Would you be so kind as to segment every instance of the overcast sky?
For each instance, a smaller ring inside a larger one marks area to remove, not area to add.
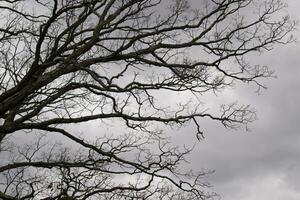
[[[208,121],[205,127],[205,139],[195,146],[195,150],[190,157],[192,168],[196,170],[203,168],[215,170],[215,173],[210,176],[209,180],[213,187],[214,191],[220,194],[222,200],[300,200],[300,86],[300,43],[295,43],[284,47],[280,46],[272,51],[264,54],[256,59],[263,65],[267,65],[276,71],[277,78],[267,80],[268,90],[263,90],[259,96],[251,86],[242,86],[234,90],[222,94],[226,98],[239,101],[240,103],[249,104],[256,108],[259,119],[250,125],[251,132],[240,130],[235,131],[229,130],[224,130],[224,127]],[[288,11],[292,17],[300,19],[300,0],[286,0],[289,5]],[[191,140],[195,140],[195,136],[186,137],[186,134],[194,134],[194,127],[186,127],[179,131],[178,139],[182,140],[186,139],[185,143],[191,143]],[[300,40],[300,31],[293,33]],[[191,0],[194,2],[198,0]]]
[[[255,91],[255,88],[246,85],[222,94],[219,99],[226,98],[233,101],[238,100],[239,103],[246,104],[250,104],[257,109],[258,120],[250,125],[252,131],[248,132],[241,130],[234,131],[230,130],[224,130],[224,127],[213,122],[207,121],[205,125],[205,139],[196,145],[195,150],[189,158],[193,169],[198,170],[203,168],[216,170],[209,178],[210,183],[214,186],[213,190],[219,194],[223,200],[300,200],[300,119],[299,115],[300,109],[300,42],[286,46],[279,46],[271,52],[266,53],[255,59],[256,63],[269,66],[276,71],[277,78],[267,80],[268,90],[263,90],[259,96]],[[191,144],[196,137],[191,134],[195,133],[194,127],[187,127],[180,130],[177,136],[180,141],[184,141]],[[300,0],[286,0],[289,4],[288,11],[294,19],[300,18]],[[300,31],[293,34],[300,40]],[[198,0],[192,0],[193,4]]]
[[[206,138],[197,145],[193,154],[190,159],[195,170],[203,167],[216,170],[209,180],[214,187],[213,190],[220,194],[223,200],[280,200],[284,199],[291,200],[300,200],[300,116],[300,42],[283,47],[281,46],[273,51],[265,54],[256,59],[261,63],[269,66],[276,71],[277,79],[270,79],[267,81],[268,89],[263,91],[260,95],[256,94],[254,89],[244,86],[236,90],[223,94],[229,98],[240,100],[239,102],[253,105],[258,111],[258,120],[250,125],[252,132],[238,131],[224,131],[224,128],[213,123],[207,124],[206,131]],[[300,18],[300,0],[287,0],[289,5],[288,12],[295,18]],[[300,31],[293,33],[300,40]],[[190,128],[186,128],[180,132],[188,133]]]
[[[232,102],[237,101],[242,104],[250,104],[257,109],[258,120],[250,125],[251,132],[240,130],[234,131],[225,129],[220,125],[208,120],[203,127],[205,132],[205,139],[195,146],[195,150],[190,157],[191,166],[195,171],[203,168],[215,170],[215,173],[209,177],[209,181],[213,187],[213,190],[219,194],[222,200],[300,200],[300,118],[298,115],[300,111],[300,43],[295,43],[284,46],[278,46],[273,51],[263,54],[259,57],[255,58],[255,62],[262,65],[266,65],[275,70],[278,78],[266,81],[269,90],[262,90],[260,96],[255,92],[256,88],[245,85],[221,94],[217,99],[226,99]],[[181,142],[192,144],[195,140],[195,131],[194,127],[186,127],[178,131],[180,132],[175,136]],[[286,0],[289,4],[288,11],[294,19],[300,18],[300,0]],[[300,40],[300,31],[293,34]],[[196,4],[197,0],[190,0]],[[90,129],[97,129],[90,125]]]

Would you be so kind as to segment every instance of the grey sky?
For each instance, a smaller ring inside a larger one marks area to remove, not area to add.
[[[238,86],[234,89],[221,94],[217,98],[228,102],[237,101],[242,104],[249,104],[256,108],[259,119],[250,125],[251,132],[240,130],[235,131],[227,130],[221,125],[208,120],[204,122],[203,128],[205,132],[205,139],[195,146],[195,150],[189,158],[191,162],[191,166],[195,171],[203,168],[215,170],[215,173],[209,177],[209,181],[213,187],[213,190],[219,194],[223,200],[280,200],[284,199],[293,200],[299,200],[300,198],[300,160],[300,121],[298,115],[300,108],[298,104],[300,101],[300,63],[298,53],[300,50],[300,44],[297,43],[286,46],[278,46],[273,51],[265,53],[258,57],[254,58],[256,63],[269,66],[276,71],[278,78],[265,81],[269,89],[261,91],[260,95],[254,92],[257,89],[246,85]],[[194,144],[196,139],[194,127],[188,126],[179,130],[174,136],[180,143]],[[289,4],[288,12],[295,18],[300,18],[300,15],[297,8],[300,8],[300,1],[296,0],[286,0]],[[98,125],[89,124],[86,128],[92,132],[99,129]],[[173,96],[168,96],[168,104],[170,100],[175,101],[186,97]],[[300,39],[300,31],[293,34]],[[110,123],[109,132],[113,130]],[[197,0],[190,0],[194,3],[197,4]],[[166,94],[162,94],[164,100]],[[213,104],[214,106],[214,102],[205,102]],[[117,125],[116,129],[119,129],[119,125]],[[104,132],[108,129],[100,130]]]
[[[203,168],[215,170],[215,173],[209,177],[209,182],[214,186],[213,190],[219,194],[223,200],[299,200],[300,196],[300,119],[299,115],[300,111],[300,58],[299,54],[300,50],[300,42],[286,46],[279,46],[271,52],[265,53],[254,59],[257,63],[269,66],[276,71],[277,78],[266,81],[269,89],[261,91],[260,96],[255,92],[255,88],[244,85],[219,95],[218,99],[231,100],[244,104],[250,104],[257,109],[258,120],[250,125],[252,131],[248,132],[241,130],[234,131],[230,130],[225,130],[224,127],[211,121],[205,121],[205,126],[201,127],[205,130],[205,139],[197,143],[193,152],[190,156],[191,166],[195,171]],[[193,144],[197,138],[193,135],[195,131],[194,128],[188,126],[179,130],[176,139],[188,144]],[[288,12],[295,18],[300,18],[300,0],[286,0],[289,5]],[[85,129],[89,131],[98,128],[94,125],[88,124]],[[300,31],[293,33],[300,40]],[[198,0],[190,0],[194,3]]]
[[[206,138],[201,143],[197,145],[190,159],[192,161],[194,170],[200,167],[217,170],[210,178],[210,181],[223,200],[230,200],[234,199],[245,200],[268,200],[266,199],[279,200],[285,199],[292,200],[300,200],[300,119],[299,115],[300,111],[300,62],[299,58],[300,44],[296,43],[284,47],[280,46],[271,52],[266,53],[256,59],[255,61],[269,66],[276,71],[277,79],[269,79],[267,83],[269,90],[264,90],[258,96],[253,88],[246,86],[242,86],[236,90],[225,93],[223,98],[236,98],[240,103],[251,104],[258,110],[258,120],[251,125],[251,132],[246,132],[241,130],[235,131],[224,131],[223,127],[219,126],[214,123],[208,122],[206,128]],[[288,12],[295,18],[300,18],[299,7],[300,9],[300,1],[294,0],[287,0],[289,5]],[[293,34],[299,39],[300,37],[300,31]],[[186,128],[182,133],[188,133],[190,128]],[[179,136],[181,140],[184,136]]]

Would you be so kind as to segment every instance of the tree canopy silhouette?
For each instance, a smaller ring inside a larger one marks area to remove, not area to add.
[[[178,0],[169,1],[153,0],[27,0],[0,0],[0,158],[0,199],[17,200],[42,199],[54,200],[65,199],[209,199],[215,196],[206,189],[208,185],[203,178],[209,173],[204,171],[196,172],[182,169],[181,164],[192,149],[173,145],[164,136],[163,127],[181,126],[192,122],[195,126],[195,138],[202,139],[202,119],[209,119],[233,129],[246,125],[255,119],[255,112],[247,105],[230,104],[221,106],[218,111],[209,110],[196,98],[189,101],[180,96],[190,94],[199,97],[208,94],[219,92],[237,82],[252,83],[260,87],[264,87],[261,80],[274,74],[266,67],[248,61],[246,56],[271,50],[275,44],[285,44],[291,42],[290,32],[295,28],[295,23],[284,12],[285,4],[280,0],[199,0],[195,6],[196,1]],[[92,124],[98,124],[99,134],[91,137],[89,129],[82,128]],[[178,104],[170,102],[169,94],[178,94]],[[109,123],[113,123],[121,128],[109,129]]]

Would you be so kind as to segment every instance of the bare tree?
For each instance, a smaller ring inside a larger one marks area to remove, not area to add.
[[[272,72],[267,67],[249,63],[246,56],[256,52],[270,51],[276,43],[285,44],[294,40],[289,36],[296,24],[283,12],[286,5],[280,0],[199,0],[197,9],[186,0],[163,1],[159,0],[56,0],[50,1],[26,0],[0,0],[0,158],[0,199],[16,200],[39,199],[57,200],[68,199],[208,199],[213,198],[214,194],[207,192],[205,178],[208,172],[185,172],[180,165],[193,148],[173,146],[163,132],[164,127],[181,126],[190,122],[194,124],[197,138],[202,139],[202,120],[206,118],[221,123],[227,128],[236,128],[245,126],[255,118],[255,112],[248,106],[234,104],[222,105],[219,111],[210,111],[196,98],[206,94],[217,93],[237,82],[253,83],[259,87],[264,87],[260,79],[272,76]],[[190,101],[181,100],[179,104],[166,105],[165,95],[172,94],[182,95],[192,94],[195,98]],[[100,132],[97,137],[91,137],[89,132],[79,128],[91,122],[98,125]],[[118,125],[120,133],[103,134],[109,123]]]

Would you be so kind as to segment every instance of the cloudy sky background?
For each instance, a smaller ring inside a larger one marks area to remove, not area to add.
[[[256,86],[239,84],[236,88],[217,94],[216,102],[208,97],[204,103],[213,107],[224,102],[228,103],[237,101],[241,104],[249,104],[257,110],[258,120],[250,125],[250,133],[243,130],[226,130],[221,124],[208,120],[203,121],[202,128],[205,133],[205,139],[197,143],[194,126],[189,126],[170,132],[176,143],[191,145],[196,144],[193,152],[189,157],[190,167],[197,171],[202,169],[215,170],[213,174],[209,176],[208,180],[213,186],[212,190],[219,194],[222,200],[300,200],[300,119],[299,115],[300,111],[300,42],[285,46],[277,45],[275,49],[253,58],[253,62],[248,60],[253,64],[267,65],[276,72],[277,78],[272,78],[265,81],[268,86],[268,90],[262,90],[260,94],[256,93]],[[300,19],[300,0],[286,0],[290,6],[286,9],[294,19]],[[165,102],[160,103],[169,105],[170,101],[179,101],[187,97],[174,94],[168,94],[163,93],[161,97]],[[83,128],[88,132],[95,132],[91,136],[99,135],[99,125],[91,123]],[[109,124],[102,132],[113,132],[114,129],[119,130],[119,124]],[[300,32],[298,31],[293,34],[300,40]],[[192,4],[198,5],[197,0],[191,0]]]
[[[246,85],[239,86],[235,89],[218,95],[218,99],[230,102],[238,101],[243,104],[250,104],[257,109],[258,120],[250,125],[251,132],[247,132],[243,130],[226,130],[220,124],[207,120],[203,129],[205,132],[205,139],[197,143],[193,152],[188,159],[191,161],[190,167],[196,170],[203,168],[215,170],[215,172],[209,177],[209,181],[213,187],[212,189],[220,195],[222,200],[300,200],[300,194],[300,82],[300,42],[285,46],[278,46],[273,51],[265,53],[260,56],[255,58],[255,63],[269,66],[276,71],[278,78],[267,80],[268,90],[262,90],[260,96],[255,92],[256,88]],[[196,139],[194,127],[188,127],[183,128],[174,136],[177,141],[188,144],[194,144]],[[290,6],[287,9],[293,18],[300,19],[300,0],[286,0]],[[300,40],[300,31],[293,33]],[[97,129],[94,127],[89,125],[89,129]],[[194,3],[198,0],[190,0]]]
[[[203,168],[214,169],[216,172],[209,177],[210,183],[214,186],[213,190],[220,194],[223,200],[280,200],[284,199],[291,200],[300,200],[300,194],[300,90],[300,42],[285,46],[278,46],[273,51],[265,53],[255,59],[256,63],[269,66],[276,71],[277,78],[267,80],[268,89],[262,91],[260,95],[255,92],[255,88],[248,86],[240,86],[236,89],[222,94],[220,98],[226,100],[237,100],[241,103],[246,104],[250,104],[256,108],[259,119],[250,125],[251,132],[247,132],[242,130],[232,131],[227,131],[221,126],[216,125],[213,121],[205,123],[205,139],[195,146],[195,150],[189,159],[192,163],[192,167],[195,169]],[[294,19],[300,19],[300,0],[286,0],[289,5],[287,10]],[[177,141],[185,141],[187,144],[192,137],[185,136],[191,132],[191,128],[187,127],[180,131]],[[297,31],[293,34],[300,40],[300,32]]]

